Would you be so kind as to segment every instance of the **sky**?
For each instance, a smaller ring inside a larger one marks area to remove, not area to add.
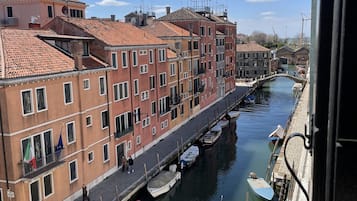
[[[311,0],[79,0],[87,4],[86,13],[86,18],[94,17],[105,18],[110,18],[110,15],[115,15],[117,20],[124,20],[124,16],[134,11],[155,12],[157,18],[166,14],[166,7],[170,7],[171,12],[179,9],[183,7],[187,7],[200,8],[208,6],[215,12],[222,12],[227,8],[228,18],[229,21],[237,23],[237,33],[250,35],[255,31],[257,31],[272,35],[277,34],[279,38],[297,38],[302,32],[305,37],[310,37],[311,23]]]

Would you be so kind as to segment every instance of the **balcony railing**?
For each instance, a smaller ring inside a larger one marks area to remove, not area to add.
[[[18,24],[18,18],[14,17],[9,17],[11,18],[1,19],[1,25],[4,26],[17,26]]]
[[[35,164],[25,162],[21,159],[20,163],[23,169],[23,177],[26,178],[34,178],[44,172],[48,171],[64,162],[61,158],[61,152],[60,152],[48,154],[44,157],[40,157],[36,156],[35,159]]]
[[[170,104],[172,105],[176,105],[180,103],[181,101],[181,97],[177,95],[173,95],[175,96],[170,96]]]
[[[121,131],[118,131],[114,132],[114,136],[115,138],[119,138],[126,135],[127,134],[131,132],[132,132],[134,127],[132,126],[130,127],[129,127]]]

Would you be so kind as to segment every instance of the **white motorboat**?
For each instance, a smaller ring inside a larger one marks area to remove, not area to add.
[[[191,166],[196,160],[199,155],[199,147],[195,145],[191,145],[180,157],[180,160],[181,168],[186,168]]]
[[[203,146],[209,146],[214,144],[218,139],[221,135],[222,133],[222,128],[221,126],[217,124],[208,131],[200,138],[200,142],[201,142]]]
[[[284,129],[281,125],[277,125],[277,128],[273,131],[270,133],[268,137],[273,141],[280,140],[284,138],[285,134]]]
[[[247,179],[247,181],[250,187],[257,197],[264,200],[268,200],[269,201],[273,199],[274,195],[274,191],[272,187],[266,182],[264,178],[259,177],[255,176],[257,175],[253,172],[252,171]]]
[[[217,124],[218,125],[222,128],[224,128],[228,126],[229,124],[229,120],[225,118],[221,119]]]
[[[157,175],[149,181],[147,185],[147,189],[151,196],[155,198],[170,191],[171,188],[175,185],[177,181],[181,179],[181,172],[176,171],[177,166],[175,165],[171,165],[169,169],[170,170],[163,170]]]
[[[240,115],[240,111],[237,111],[233,110],[229,112],[227,113],[229,114],[227,114],[230,119],[238,118]]]

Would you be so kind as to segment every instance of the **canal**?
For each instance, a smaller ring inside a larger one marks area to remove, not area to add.
[[[265,177],[268,163],[273,147],[267,136],[275,129],[278,124],[284,127],[296,104],[296,99],[292,87],[294,82],[288,78],[278,77],[273,81],[265,83],[263,87],[258,89],[253,93],[256,97],[256,103],[248,105],[239,105],[241,113],[237,120],[232,122],[229,127],[224,129],[221,137],[214,146],[208,149],[201,149],[200,157],[193,166],[182,173],[182,178],[174,187],[171,191],[155,199],[148,194],[145,188],[139,191],[131,200],[150,201],[242,201],[246,201],[248,186],[246,179],[251,171],[255,172],[259,177]]]

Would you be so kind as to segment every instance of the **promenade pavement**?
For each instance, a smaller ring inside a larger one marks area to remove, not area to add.
[[[236,89],[224,97],[219,99],[193,117],[171,131],[171,133],[154,145],[135,158],[133,166],[135,172],[130,174],[123,172],[119,169],[99,183],[89,189],[89,196],[91,201],[125,201],[130,199],[134,193],[143,188],[150,179],[153,176],[159,172],[159,168],[164,166],[177,156],[179,152],[178,144],[188,145],[198,139],[206,129],[235,107],[246,95],[251,93],[255,89],[248,87],[236,87]],[[83,197],[79,196],[75,201],[81,201]],[[147,172],[147,178],[145,175],[145,165]]]

